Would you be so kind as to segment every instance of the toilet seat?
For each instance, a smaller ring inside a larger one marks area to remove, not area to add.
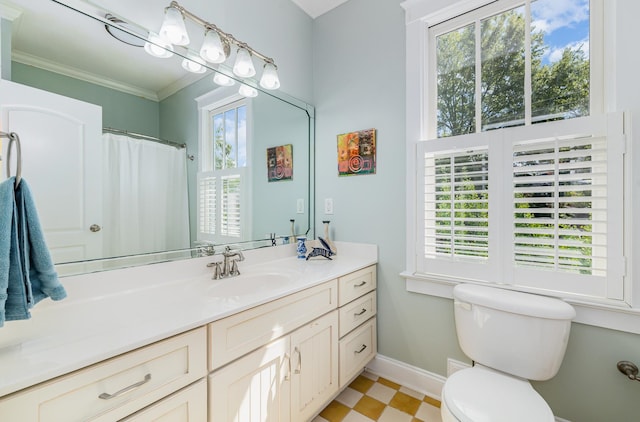
[[[459,371],[451,375],[444,384],[442,395],[442,404],[459,422],[551,422],[555,421],[552,411],[546,402],[533,388],[529,382],[482,366],[477,365],[472,368]]]

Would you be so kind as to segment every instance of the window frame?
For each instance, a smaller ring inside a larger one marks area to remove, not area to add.
[[[452,298],[452,289],[458,282],[474,282],[450,276],[421,275],[417,271],[417,252],[421,243],[418,221],[419,184],[417,175],[419,171],[416,158],[420,142],[430,138],[429,133],[430,128],[425,116],[435,112],[432,103],[426,101],[433,89],[428,73],[430,52],[427,28],[494,2],[487,0],[463,0],[444,6],[425,0],[408,0],[402,4],[406,12],[406,134],[407,138],[406,159],[406,249],[405,270],[400,274],[405,280],[407,290],[439,297]],[[640,334],[640,307],[631,300],[640,296],[632,293],[633,283],[631,276],[633,267],[623,254],[618,264],[624,277],[623,286],[625,300],[614,302],[586,300],[580,297],[565,297],[577,310],[576,321],[592,325]],[[615,95],[615,54],[616,48],[615,37],[609,35],[611,30],[615,32],[616,8],[604,8],[602,1],[591,2],[592,14],[599,14],[603,19],[591,19],[591,35],[601,31],[603,38],[599,41],[602,66],[591,72],[592,87],[594,79],[602,86],[600,97],[591,107],[591,114],[615,111],[616,100]],[[623,176],[624,186],[620,187],[626,197],[623,204],[618,204],[621,225],[624,232],[628,232],[632,226],[630,215],[630,171],[625,171]],[[621,246],[625,254],[630,254],[631,239],[625,235]],[[627,150],[626,139],[629,135],[622,135],[619,148],[623,153]],[[624,118],[624,134],[630,134],[630,119]],[[631,154],[625,154],[623,160],[625,169],[631,164]],[[531,289],[513,286],[500,286],[529,292]],[[592,55],[591,61],[598,59]],[[515,2],[504,3],[511,5]]]
[[[196,224],[197,242],[211,242],[217,244],[235,243],[250,240],[252,231],[252,208],[247,205],[252,194],[252,147],[251,142],[253,131],[253,123],[252,100],[240,95],[231,87],[220,87],[195,99],[198,107],[198,135],[199,151],[196,190],[198,206],[196,218]],[[213,156],[213,149],[211,139],[213,131],[213,115],[238,107],[244,105],[246,108],[246,167],[226,168],[219,170],[203,170],[209,155]],[[222,186],[222,179],[238,176],[240,180],[241,186],[240,201],[241,205],[240,232],[240,237],[223,235],[221,229],[221,221],[219,216],[223,209],[222,202],[223,191]],[[201,188],[201,180],[215,178],[216,188],[216,230],[215,234],[204,233],[200,228]]]

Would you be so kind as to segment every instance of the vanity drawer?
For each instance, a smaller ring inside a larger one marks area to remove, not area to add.
[[[155,402],[206,375],[206,331],[203,327],[110,359],[61,377],[33,387],[0,400],[0,415],[11,415],[12,420],[24,422],[83,421],[114,421],[129,415]]]
[[[373,291],[350,303],[344,306],[339,309],[339,337],[341,338],[362,323],[376,314],[376,292]]]
[[[374,265],[339,278],[339,307],[375,289],[376,287],[376,266]]]
[[[207,379],[204,378],[199,381],[177,392],[126,418],[121,420],[121,422],[207,422]]]
[[[371,359],[375,356],[377,349],[376,326],[376,318],[374,317],[341,340],[339,344],[340,387],[343,388],[354,376],[358,374]]]
[[[322,284],[256,307],[209,324],[209,371],[212,371],[286,334],[320,316],[332,310],[337,308],[337,279]]]

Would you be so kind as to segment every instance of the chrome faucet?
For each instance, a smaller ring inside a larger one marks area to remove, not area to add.
[[[243,261],[244,257],[241,250],[236,250],[232,251],[229,246],[226,246],[225,251],[222,253],[223,257],[223,261],[214,262],[207,264],[207,267],[214,267],[214,272],[212,276],[213,280],[240,275],[237,263],[239,261]]]
[[[196,242],[197,248],[197,255],[198,257],[209,256],[215,255],[215,248],[213,243],[207,242]]]

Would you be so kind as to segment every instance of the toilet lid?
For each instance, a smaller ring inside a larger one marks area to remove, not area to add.
[[[451,375],[444,384],[442,396],[444,403],[452,414],[461,422],[543,422],[555,420],[552,411],[542,397],[536,392],[528,381],[501,374],[491,369],[477,366],[472,368],[459,371]]]

